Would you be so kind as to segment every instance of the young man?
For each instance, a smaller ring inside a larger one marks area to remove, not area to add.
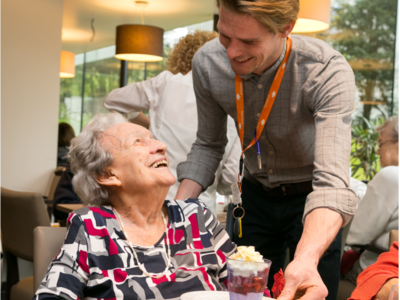
[[[186,161],[178,165],[178,179],[181,183],[176,199],[195,197],[213,181],[214,173],[222,156],[225,143],[227,114],[233,117],[243,141],[243,150],[252,144],[256,132],[259,147],[252,146],[245,152],[242,188],[242,198],[245,215],[242,221],[243,238],[235,237],[235,242],[241,245],[254,245],[264,256],[272,261],[270,288],[275,274],[283,265],[287,246],[290,250],[292,261],[285,270],[286,286],[279,300],[293,299],[296,295],[307,293],[305,299],[336,299],[339,275],[341,235],[340,228],[348,223],[354,213],[357,199],[355,194],[349,187],[349,165],[351,130],[351,114],[355,106],[355,86],[353,72],[342,55],[320,40],[297,36],[288,37],[297,18],[299,0],[261,0],[255,1],[217,0],[220,16],[218,27],[221,37],[208,43],[197,52],[193,60],[193,78],[199,117],[197,138]],[[263,108],[267,97],[275,100],[269,113]]]

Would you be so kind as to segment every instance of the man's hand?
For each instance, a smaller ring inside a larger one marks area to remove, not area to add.
[[[328,295],[328,291],[321,278],[317,270],[317,267],[314,262],[310,260],[300,259],[295,258],[287,267],[284,274],[285,280],[285,286],[281,294],[278,298],[278,300],[289,300],[293,299],[312,300],[319,300],[324,299]]]
[[[178,191],[175,197],[175,200],[185,200],[189,198],[197,199],[200,194],[202,191],[202,186],[196,182],[192,180],[187,179],[183,179],[179,187]]]

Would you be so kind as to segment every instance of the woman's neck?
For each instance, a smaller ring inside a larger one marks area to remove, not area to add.
[[[163,225],[162,213],[167,220],[167,212],[164,203],[168,190],[164,191],[161,189],[157,189],[149,192],[132,194],[120,193],[112,198],[111,204],[116,211],[120,214],[121,218],[133,224],[138,227],[145,229],[149,229],[149,227],[158,226],[162,223]]]

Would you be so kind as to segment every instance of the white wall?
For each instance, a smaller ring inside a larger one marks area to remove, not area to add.
[[[53,172],[56,166],[58,125],[59,89],[59,64],[61,48],[61,35],[63,0],[1,0],[1,7],[1,142],[1,185],[6,188],[14,190],[39,192],[47,196]]]

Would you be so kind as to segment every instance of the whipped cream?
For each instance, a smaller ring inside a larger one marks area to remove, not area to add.
[[[259,252],[255,250],[254,246],[239,246],[236,253],[232,254],[229,258],[228,264],[228,268],[232,269],[233,275],[238,276],[244,276],[257,275],[257,272],[265,270],[268,265],[264,263],[263,256]]]

